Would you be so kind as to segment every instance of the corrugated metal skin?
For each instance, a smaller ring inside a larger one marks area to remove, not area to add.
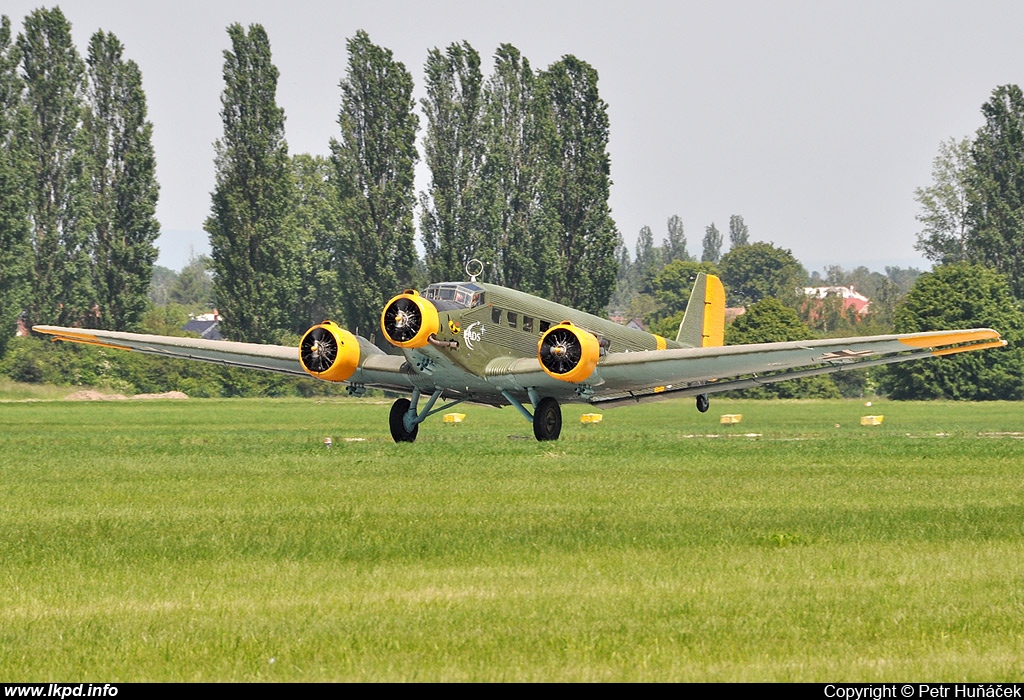
[[[566,320],[589,331],[600,338],[610,340],[609,352],[657,350],[657,341],[654,335],[639,330],[631,329],[611,321],[517,291],[491,285],[481,285],[486,289],[486,305],[500,308],[504,311],[513,310],[518,314],[519,330],[508,329],[507,318],[503,313],[501,324],[492,324],[493,331],[502,333],[495,338],[506,339],[516,349],[522,348],[528,354],[536,354],[536,344],[542,334],[539,321],[544,320],[553,325]],[[530,316],[535,319],[533,334],[521,330],[523,316]],[[521,340],[533,336],[532,349]],[[668,347],[681,347],[672,340],[667,343]]]

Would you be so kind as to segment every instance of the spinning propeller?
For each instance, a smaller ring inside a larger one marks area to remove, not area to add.
[[[413,301],[406,297],[399,297],[386,307],[383,319],[383,328],[388,337],[394,341],[407,342],[413,339],[421,328],[423,319],[421,311]]]
[[[338,352],[338,342],[329,331],[322,327],[314,327],[303,339],[300,346],[301,360],[304,366],[314,372],[323,372],[330,368],[336,359]]]
[[[438,333],[440,321],[436,307],[413,290],[406,290],[405,292],[391,299],[384,308],[381,318],[381,327],[388,341],[397,347],[406,348],[417,348],[425,346],[432,335]]]
[[[566,382],[577,383],[584,381],[593,373],[600,357],[600,341],[591,333],[575,326],[567,321],[551,327],[541,338],[538,347],[538,358],[544,371],[552,377]]]

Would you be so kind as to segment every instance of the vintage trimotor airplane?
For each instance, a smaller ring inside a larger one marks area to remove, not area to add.
[[[725,289],[717,277],[700,273],[675,339],[671,340],[504,287],[477,281],[435,283],[420,291],[406,290],[386,303],[380,320],[383,335],[401,354],[386,354],[371,342],[327,320],[307,330],[298,347],[291,347],[35,325],[36,332],[52,335],[53,339],[296,375],[310,375],[326,381],[347,383],[350,394],[359,396],[369,387],[411,395],[394,401],[390,414],[390,431],[395,442],[414,442],[421,421],[462,401],[516,408],[532,425],[537,440],[556,440],[561,433],[561,402],[581,402],[600,407],[694,395],[699,411],[709,410],[708,394],[796,378],[1006,345],[991,328],[728,346],[724,346]],[[435,409],[439,399],[448,403]]]

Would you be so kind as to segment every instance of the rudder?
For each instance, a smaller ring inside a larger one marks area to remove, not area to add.
[[[725,309],[725,289],[718,277],[701,272],[697,277],[682,321],[676,339],[681,345],[689,347],[716,347],[724,345]]]

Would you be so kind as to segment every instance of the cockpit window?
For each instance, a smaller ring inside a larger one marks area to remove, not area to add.
[[[431,301],[441,310],[449,310],[471,308],[482,305],[485,298],[484,290],[478,285],[471,283],[440,283],[430,285],[421,292],[422,297]]]

